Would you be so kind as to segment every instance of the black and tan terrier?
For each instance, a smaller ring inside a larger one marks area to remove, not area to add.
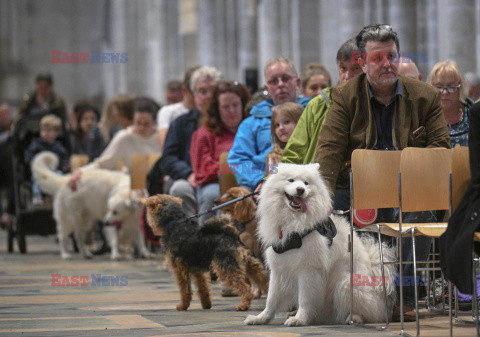
[[[167,195],[156,195],[144,200],[147,207],[147,220],[155,235],[160,235],[162,247],[165,251],[167,261],[175,275],[180,289],[181,301],[177,306],[177,310],[187,310],[192,299],[191,276],[196,282],[200,301],[203,309],[211,308],[209,277],[209,271],[212,270],[224,284],[225,286],[234,290],[241,296],[241,301],[236,310],[241,311],[248,310],[253,296],[250,285],[246,282],[246,278],[259,286],[265,292],[268,286],[267,275],[261,262],[252,255],[251,251],[240,242],[237,229],[233,226],[233,219],[228,215],[210,218],[200,227],[196,219],[187,219],[183,210],[181,199]]]

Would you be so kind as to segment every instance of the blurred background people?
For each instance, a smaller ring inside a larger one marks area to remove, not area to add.
[[[329,73],[327,69],[322,65],[318,63],[311,63],[307,65],[307,66],[302,75],[301,80],[302,93],[303,97],[316,97],[320,92],[323,89],[331,86],[331,78]]]
[[[66,123],[67,119],[66,106],[62,98],[53,91],[53,76],[49,73],[41,73],[36,76],[35,83],[35,90],[31,93],[24,95],[18,114],[18,119],[31,115],[48,112],[56,115],[61,118],[62,122]]]
[[[134,104],[135,96],[130,94],[116,95],[108,101],[104,106],[100,120],[100,126],[101,132],[105,140],[109,142],[118,131],[126,128],[133,124]]]
[[[220,197],[219,174],[220,169],[219,161],[221,153],[229,151],[233,143],[235,135],[240,124],[246,117],[244,109],[251,97],[247,88],[243,85],[237,82],[220,82],[215,88],[205,114],[206,118],[204,124],[193,133],[190,149],[190,157],[196,185],[197,185],[196,196],[199,207],[199,213],[206,211],[214,206],[214,201]],[[199,217],[200,223],[215,215],[213,212]]]
[[[473,102],[467,98],[468,92],[465,77],[458,64],[454,61],[448,60],[444,60],[435,64],[427,78],[427,83],[431,84],[441,92],[441,104],[443,112],[447,125],[450,136],[451,148],[458,144],[462,146],[468,146],[468,132],[469,124],[468,119],[469,111]]]
[[[182,86],[182,82],[176,80],[172,80],[172,81],[167,82],[166,89],[166,105],[168,105],[176,103],[181,102],[183,98]]]

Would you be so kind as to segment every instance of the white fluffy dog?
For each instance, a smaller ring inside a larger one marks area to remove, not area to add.
[[[81,254],[86,258],[91,258],[91,254],[85,247],[85,236],[92,228],[96,220],[104,220],[108,225],[104,229],[111,248],[111,259],[118,259],[120,255],[118,248],[118,237],[116,227],[119,227],[144,257],[151,255],[146,248],[144,241],[139,229],[135,208],[130,198],[130,176],[122,172],[99,169],[94,169],[83,172],[81,179],[77,184],[77,191],[73,191],[66,185],[71,175],[58,175],[53,171],[57,167],[58,159],[54,153],[48,152],[42,152],[34,158],[32,165],[32,173],[43,192],[54,196],[53,214],[57,224],[57,230],[60,246],[61,257],[67,259],[71,257],[66,248],[66,243],[69,235],[73,232]]]
[[[349,224],[344,218],[331,215],[332,207],[329,191],[319,173],[319,164],[300,165],[288,164],[279,164],[277,172],[269,177],[261,189],[258,208],[259,223],[258,232],[264,246],[266,262],[270,270],[270,280],[266,308],[258,316],[250,315],[245,319],[245,324],[266,324],[274,318],[275,313],[298,308],[296,315],[287,319],[284,324],[289,326],[318,324],[344,324],[350,320],[350,256],[348,249]],[[385,307],[383,297],[383,287],[379,286],[354,286],[353,322],[361,323],[385,321]],[[354,273],[370,279],[381,276],[378,248],[378,244],[372,239],[359,238],[355,233],[354,238]],[[386,282],[389,313],[390,317],[395,300],[395,289],[392,282]],[[387,261],[392,260],[394,251],[384,245],[384,256]],[[391,281],[395,268],[391,265],[385,267],[385,276]]]

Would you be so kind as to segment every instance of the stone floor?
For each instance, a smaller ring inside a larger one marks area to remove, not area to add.
[[[137,260],[112,262],[107,255],[99,256],[91,260],[85,260],[76,255],[70,262],[60,259],[57,246],[53,237],[28,236],[27,241],[28,254],[20,255],[17,250],[12,254],[6,253],[6,231],[0,231],[0,336],[193,336],[250,337],[342,336],[394,336],[400,333],[399,323],[392,323],[387,331],[380,332],[373,326],[353,326],[343,325],[329,326],[287,327],[283,326],[286,314],[278,315],[269,326],[247,326],[242,323],[247,313],[234,311],[239,298],[221,298],[219,284],[212,285],[212,310],[202,310],[198,300],[194,300],[189,310],[184,312],[175,311],[175,307],[179,297],[177,288],[168,270],[164,267],[160,256],[152,260]],[[431,314],[423,310],[421,322],[422,336],[449,336],[448,315]],[[92,274],[119,277],[118,285],[93,285]],[[472,324],[455,325],[454,336],[475,336],[475,330]],[[68,276],[68,282],[74,282],[75,276],[82,282],[81,276],[88,276],[87,285],[67,286],[56,286],[51,283],[66,283],[62,276]],[[259,313],[265,306],[265,297],[253,301],[250,313]],[[411,323],[405,325],[407,333],[415,334],[415,325]]]

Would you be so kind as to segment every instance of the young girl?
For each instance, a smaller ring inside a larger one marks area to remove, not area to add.
[[[299,103],[287,102],[272,108],[271,127],[272,140],[274,148],[271,151],[267,156],[267,176],[280,161],[285,147],[303,111],[303,108]]]

